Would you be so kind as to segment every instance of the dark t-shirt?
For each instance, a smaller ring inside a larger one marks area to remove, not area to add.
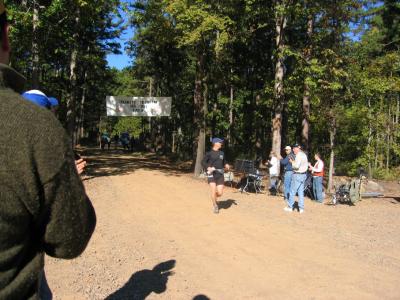
[[[223,169],[225,164],[225,159],[224,152],[222,151],[216,151],[212,150],[208,152],[207,152],[203,159],[202,164],[203,168],[213,167],[217,169]]]

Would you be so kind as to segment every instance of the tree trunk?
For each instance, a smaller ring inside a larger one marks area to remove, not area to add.
[[[387,127],[386,152],[386,171],[389,171],[390,161],[390,157],[391,139],[391,116],[390,101],[389,103],[388,114],[387,123]]]
[[[371,120],[372,122],[371,111],[371,101],[369,97],[368,98],[368,120],[369,126],[368,124],[369,129],[367,146],[368,156],[368,174],[369,178],[372,178],[373,176],[372,160],[371,153],[372,135],[372,127]]]
[[[85,72],[84,77],[84,81],[82,85],[83,86],[82,91],[81,100],[79,104],[79,108],[77,111],[77,128],[75,144],[79,144],[81,139],[84,137],[84,116],[85,118],[84,111],[84,107],[86,99],[86,89],[87,72]]]
[[[74,41],[70,59],[70,93],[69,97],[67,101],[67,131],[70,135],[73,148],[75,145],[75,139],[76,117],[76,110],[77,84],[77,67],[78,51],[80,19],[80,11],[79,6],[76,7],[75,22],[75,32],[73,35],[73,41]]]
[[[329,131],[330,135],[330,161],[329,166],[328,185],[328,192],[331,193],[333,192],[333,184],[334,164],[335,155],[334,151],[336,132],[336,119],[333,112],[331,112],[331,122]]]
[[[196,73],[195,83],[194,100],[194,106],[195,110],[194,115],[194,123],[197,128],[196,152],[196,156],[194,174],[195,177],[199,177],[202,171],[202,167],[201,163],[203,159],[205,152],[206,123],[207,106],[207,102],[204,96],[203,90],[204,78],[204,65],[205,55],[203,51],[202,53],[198,55]]]
[[[233,84],[231,84],[230,87],[230,94],[229,111],[229,129],[227,139],[230,146],[232,144],[232,140],[233,122],[233,109],[234,91]]]
[[[283,110],[285,105],[283,81],[284,77],[284,61],[283,52],[285,47],[284,38],[284,34],[287,23],[287,17],[284,12],[280,12],[283,10],[276,9],[276,37],[277,57],[275,69],[275,81],[274,88],[275,100],[274,117],[272,121],[272,150],[276,153],[281,153],[282,129],[282,118]],[[285,1],[281,0],[276,2],[276,6],[283,6]]]
[[[40,73],[39,66],[39,40],[38,42],[39,36],[38,30],[39,22],[39,5],[37,1],[33,1],[33,18],[32,23],[33,27],[32,36],[32,89],[39,89],[39,77]]]
[[[380,141],[380,136],[378,132],[376,135],[376,142],[374,156],[374,170],[377,170],[378,168],[379,149]]]
[[[305,150],[309,150],[310,144],[309,138],[310,122],[310,89],[305,79],[304,83],[303,100],[303,109],[302,132],[302,144]],[[310,62],[312,53],[312,40],[314,20],[313,19],[313,15],[309,15],[307,23],[307,29],[308,45],[304,52],[304,57],[307,64]]]

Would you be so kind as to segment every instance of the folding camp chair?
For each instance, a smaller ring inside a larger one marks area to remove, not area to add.
[[[262,192],[262,181],[265,175],[260,172],[255,166],[256,165],[256,161],[250,160],[236,160],[235,165],[235,170],[244,174],[244,176],[245,180],[242,180],[242,185],[239,189],[242,193],[245,192],[247,193],[250,187],[254,190],[256,194]]]

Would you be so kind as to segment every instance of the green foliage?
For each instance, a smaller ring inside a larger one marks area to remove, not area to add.
[[[135,117],[119,117],[117,121],[113,127],[112,134],[120,134],[123,132],[128,132],[132,137],[132,135],[136,137],[137,138],[141,132],[141,122],[142,122],[141,118]]]
[[[330,131],[335,128],[335,172],[354,175],[361,166],[376,177],[387,178],[396,174],[400,160],[400,131],[398,106],[400,101],[399,6],[398,1],[373,1],[357,0],[333,1],[274,1],[252,0],[235,1],[179,0],[139,0],[126,2],[114,1],[65,0],[43,1],[39,3],[39,20],[35,34],[33,30],[33,2],[7,1],[10,16],[14,21],[11,29],[12,45],[12,66],[23,73],[31,85],[33,71],[32,42],[37,41],[39,47],[40,89],[61,100],[60,119],[64,121],[71,102],[71,94],[75,95],[78,123],[88,132],[96,133],[100,128],[116,134],[127,130],[136,136],[141,133],[163,140],[165,153],[174,150],[180,158],[189,159],[194,157],[198,125],[194,121],[197,111],[193,98],[196,80],[201,82],[202,95],[207,102],[206,125],[207,138],[217,135],[226,137],[229,141],[226,150],[232,160],[237,157],[252,158],[257,155],[266,157],[271,147],[271,125],[275,109],[274,90],[277,54],[284,64],[282,143],[288,144],[300,141],[303,120],[302,101],[306,85],[309,89],[311,106],[310,125],[311,151],[320,151],[327,162],[330,152]],[[146,96],[150,93],[154,96],[173,96],[171,117],[148,120],[139,118],[105,118],[104,98],[107,94]],[[114,38],[119,36],[126,26],[133,26],[135,35],[126,45],[132,59],[132,66],[121,71],[107,69],[106,54],[120,52]],[[285,48],[280,52],[276,52],[276,16],[286,16],[287,22],[284,34]],[[78,51],[75,89],[71,92],[71,56],[74,50]],[[121,8],[130,16],[128,23],[123,23],[120,13]],[[313,20],[312,36],[307,35],[307,21]]]
[[[119,53],[119,45],[112,40],[119,35],[122,29],[119,11],[120,2],[116,0],[108,1],[75,1],[65,0],[43,1],[8,1],[7,6],[12,25],[10,33],[12,54],[11,59],[11,65],[27,77],[26,89],[32,89],[35,81],[33,71],[35,64],[38,69],[38,88],[50,96],[54,96],[59,99],[61,104],[58,113],[60,120],[66,125],[67,110],[71,112],[77,117],[72,131],[76,130],[82,133],[84,127],[88,133],[96,131],[100,117],[105,111],[104,100],[113,81],[111,72],[107,67],[106,55],[111,52]],[[71,82],[73,53],[75,53],[75,82]],[[35,31],[33,22],[34,9],[36,7],[38,20]],[[33,45],[37,46],[37,63],[33,61],[34,54]]]

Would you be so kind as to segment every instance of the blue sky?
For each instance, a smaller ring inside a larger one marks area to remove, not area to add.
[[[125,44],[128,40],[132,38],[134,34],[134,29],[129,26],[126,30],[117,41],[121,44],[121,48],[122,54],[118,55],[113,54],[109,54],[107,57],[108,64],[110,67],[114,67],[120,70],[131,65],[132,64],[132,60],[127,54],[125,50]],[[359,33],[355,34],[351,31],[347,35],[354,41],[359,41],[360,37]],[[382,0],[373,5],[373,7],[377,7],[382,5]],[[126,19],[129,17],[125,13],[121,11],[122,17]],[[351,30],[355,29],[355,24],[350,24]]]
[[[132,37],[134,33],[132,28],[128,28],[121,36],[117,41],[121,44],[121,48],[122,54],[118,55],[112,54],[107,55],[107,59],[109,67],[114,67],[120,70],[127,66],[131,65],[131,60],[132,60],[127,54],[124,48],[125,48],[125,43]]]

